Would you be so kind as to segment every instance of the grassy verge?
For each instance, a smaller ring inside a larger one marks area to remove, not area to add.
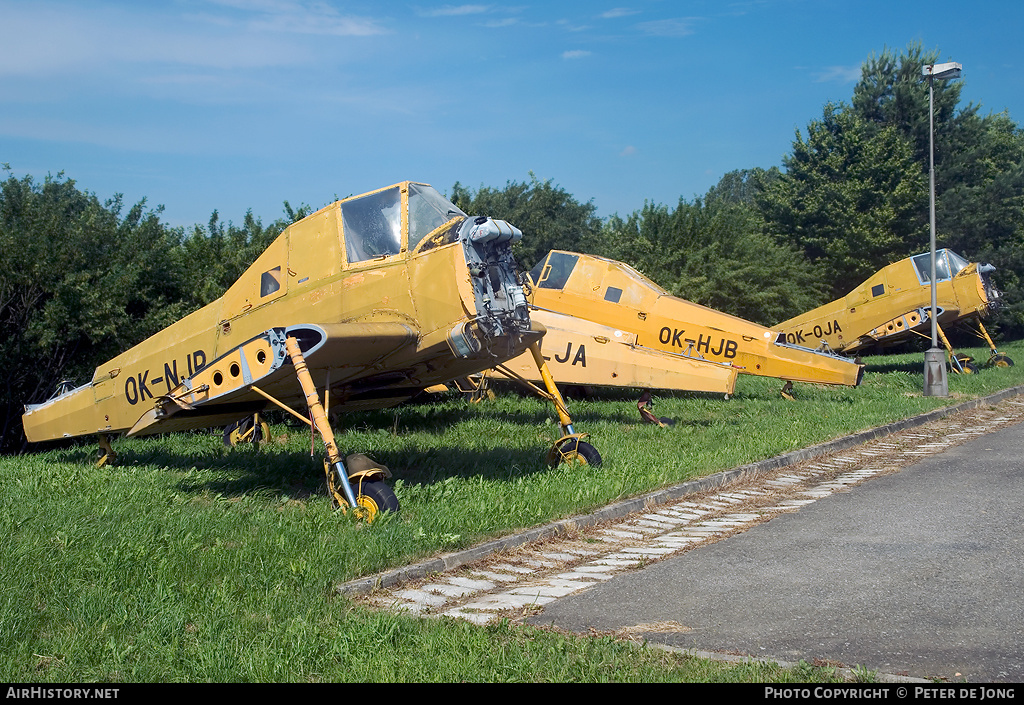
[[[321,448],[311,459],[309,430],[278,424],[264,450],[223,448],[218,434],[189,434],[119,442],[120,466],[93,468],[91,444],[0,459],[6,491],[0,496],[0,563],[6,579],[0,603],[0,677],[9,681],[518,681],[801,680],[830,678],[828,670],[714,664],[643,649],[608,638],[577,638],[505,624],[490,628],[367,612],[329,594],[331,585],[525,527],[588,511],[612,501],[1024,383],[1024,366],[950,377],[950,399],[922,397],[922,355],[872,357],[861,388],[842,389],[797,385],[797,401],[782,400],[779,381],[742,376],[733,399],[684,394],[657,398],[655,412],[678,422],[670,430],[641,425],[633,394],[615,394],[570,405],[578,429],[590,432],[605,466],[548,469],[542,460],[548,443],[558,435],[550,408],[538,400],[507,393],[494,402],[471,406],[455,396],[393,410],[340,417],[338,440],[343,451],[363,451],[392,468],[403,511],[366,527],[331,509],[323,491]],[[1006,352],[1024,364],[1024,343],[1006,345]]]

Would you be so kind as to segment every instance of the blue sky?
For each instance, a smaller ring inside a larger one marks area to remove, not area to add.
[[[347,2],[332,0],[37,0],[25,2],[0,1],[0,162],[9,163],[15,176],[64,173],[103,200],[121,192],[126,201],[165,205],[164,220],[174,225],[205,223],[213,210],[238,223],[249,208],[266,222],[281,216],[283,200],[319,207],[341,197],[408,179],[427,182],[447,193],[456,180],[471,188],[528,180],[531,172],[596,205],[598,215],[628,214],[649,201],[672,204],[701,195],[731,169],[780,165],[795,135],[830,102],[849,101],[863,61],[886,48],[902,50],[912,41],[964,65],[963,99],[1020,121],[1024,112],[1024,2],[770,0],[739,2],[593,0],[501,3]]]

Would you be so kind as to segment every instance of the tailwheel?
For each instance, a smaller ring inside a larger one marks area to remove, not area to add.
[[[257,414],[253,414],[227,426],[223,433],[223,444],[228,447],[234,447],[242,443],[251,443],[256,447],[263,441],[269,438],[270,433],[268,424]]]
[[[1000,367],[1004,368],[1009,367],[1013,367],[1014,363],[1012,359],[1006,355],[1001,353],[997,353],[992,356],[988,362],[989,366]]]
[[[98,435],[98,443],[96,467],[102,467],[116,462],[117,454],[112,448],[108,437],[104,434]]]
[[[581,440],[581,436],[577,435],[558,442],[549,454],[548,463],[553,467],[561,463],[573,465],[587,465],[599,468],[603,461],[600,454],[593,445]]]
[[[792,380],[787,380],[784,385],[780,392],[782,397],[788,400],[793,400],[794,398],[792,394],[793,384]]]
[[[662,428],[668,427],[675,424],[675,420],[665,417],[657,417],[651,410],[653,407],[654,403],[649,391],[645,390],[638,401],[637,405],[642,421],[649,424],[657,425]]]

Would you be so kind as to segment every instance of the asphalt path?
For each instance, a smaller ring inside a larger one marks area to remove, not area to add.
[[[880,673],[973,682],[1024,682],[1024,608],[1019,597],[1024,580],[1024,540],[1021,536],[1021,509],[1024,505],[1024,424],[1017,424],[950,449],[889,475],[882,476],[725,539],[619,576],[579,593],[552,602],[528,621],[578,632],[614,631],[665,622],[683,625],[667,632],[645,631],[647,641],[672,647],[785,661],[821,661],[876,670]]]

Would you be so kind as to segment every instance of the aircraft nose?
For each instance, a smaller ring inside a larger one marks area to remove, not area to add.
[[[982,274],[987,274],[995,271],[996,267],[989,263],[984,263],[978,265],[978,272]]]

